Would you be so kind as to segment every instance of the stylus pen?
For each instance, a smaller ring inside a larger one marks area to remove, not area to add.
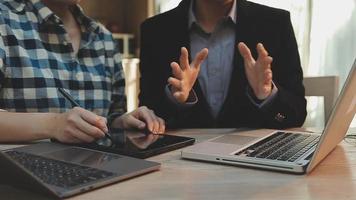
[[[58,88],[58,90],[65,98],[66,99],[72,104],[72,107],[81,107],[73,98],[73,97],[62,88]],[[111,136],[107,133],[104,133],[106,137],[110,139],[111,140],[112,140]]]
[[[70,94],[66,92],[63,88],[58,88],[58,90],[72,105],[72,107],[82,107],[79,105],[80,104],[76,102]]]

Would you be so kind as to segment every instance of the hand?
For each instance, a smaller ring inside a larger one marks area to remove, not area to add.
[[[68,112],[60,114],[53,119],[53,126],[56,128],[53,132],[53,137],[61,142],[70,143],[81,143],[86,142],[88,143],[98,139],[104,137],[104,132],[108,132],[108,129],[106,125],[106,118],[97,115],[89,111],[79,107],[75,107]]]
[[[250,49],[242,42],[238,43],[238,48],[244,60],[244,65],[247,78],[250,85],[256,97],[260,100],[266,99],[270,95],[272,91],[272,71],[271,69],[272,57],[268,56],[268,53],[262,44],[260,43],[257,44],[258,59],[256,60],[252,57]]]
[[[123,115],[114,120],[112,126],[115,127],[125,129],[137,129],[142,130],[146,128],[151,132],[154,133],[164,133],[165,131],[165,121],[161,118],[155,115],[155,113],[151,110],[146,107],[147,106],[142,106],[131,112]]]
[[[208,54],[208,49],[204,48],[196,55],[192,63],[189,66],[189,60],[187,48],[183,47],[181,49],[180,63],[172,62],[171,65],[174,78],[173,76],[168,79],[168,83],[172,85],[171,91],[176,100],[180,103],[185,103],[188,98],[190,92],[196,80],[200,70],[201,63],[204,61]]]

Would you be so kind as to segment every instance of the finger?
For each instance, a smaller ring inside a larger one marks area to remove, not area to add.
[[[100,129],[104,132],[107,132],[108,130],[107,126],[104,119],[101,119],[102,117],[95,114],[87,110],[83,109],[80,110],[80,115],[82,119],[94,126],[95,126]]]
[[[153,131],[151,132],[155,133],[158,133],[160,128],[159,122],[156,116],[152,110],[150,110],[148,111],[151,117],[153,125]]]
[[[178,79],[182,79],[182,71],[178,63],[174,62],[171,63],[172,72],[173,76]]]
[[[78,129],[85,134],[91,136],[89,137],[99,138],[104,136],[104,134],[102,130],[101,130],[93,124],[88,123],[85,119],[85,118],[90,119],[98,119],[99,116],[98,116],[93,113],[82,108],[76,107],[74,108],[73,108],[69,117],[68,118],[72,123],[73,126],[71,127],[76,127],[74,128]],[[105,120],[106,119],[103,119],[103,123]]]
[[[108,131],[107,122],[106,118],[99,116],[97,116],[96,123],[96,125],[95,126],[99,128],[104,132],[107,133]]]
[[[84,142],[89,143],[94,141],[95,139],[95,138],[83,132],[79,129],[76,129],[72,131],[71,135],[82,142]]]
[[[205,48],[203,49],[198,53],[197,54],[195,57],[195,58],[192,63],[192,67],[197,69],[199,70],[202,63],[206,58],[208,55],[208,50],[209,49]]]
[[[81,117],[76,123],[76,127],[80,129],[83,132],[90,135],[91,136],[96,138],[100,138],[104,136],[104,131],[108,132],[108,129],[105,122],[107,120],[102,117],[98,116],[91,112],[84,109],[82,109],[79,114],[80,118]],[[95,119],[94,124],[89,122],[92,120]]]
[[[271,63],[272,65],[273,58],[269,56],[265,57],[262,61],[264,67],[267,68],[271,68]]]
[[[92,137],[97,138],[101,138],[105,136],[104,132],[96,126],[94,126],[86,122],[85,120],[81,119],[82,120],[78,120],[77,124],[76,122],[76,127],[84,133],[91,136]]]
[[[188,50],[184,47],[181,48],[180,64],[181,69],[184,70],[188,68],[189,68],[189,59]]]
[[[247,47],[245,43],[241,42],[238,44],[238,48],[240,53],[243,58],[245,63],[253,63],[255,61],[253,57],[252,56],[250,49]]]
[[[262,43],[258,43],[256,49],[257,47],[258,57],[264,57],[268,56],[268,52],[267,51],[264,47]]]
[[[265,82],[263,83],[267,84],[271,83],[272,79],[272,72],[269,68],[269,70],[266,70],[264,76],[265,74]]]
[[[165,122],[162,118],[158,117],[157,118],[157,119],[159,123],[159,128],[160,126],[158,133],[163,134],[165,131]]]
[[[99,119],[100,120],[102,124],[106,125],[107,128],[107,118],[103,117],[100,116]]]
[[[181,89],[182,91],[182,86],[181,81],[175,78],[170,77],[168,80],[168,83],[172,85],[172,87],[175,87],[173,88],[180,91]]]
[[[150,132],[153,132],[153,119],[152,119],[148,109],[142,109],[138,111],[139,117],[139,119],[142,119],[146,124],[146,126]]]
[[[132,128],[141,130],[145,128],[146,126],[146,124],[142,121],[132,116],[131,116],[127,118],[127,123],[126,121],[127,127],[128,128]]]
[[[272,76],[272,71],[270,69],[266,69],[268,70],[265,70],[265,77],[267,78],[271,78]]]
[[[159,124],[157,125],[158,127],[156,130],[156,134],[161,134],[165,132],[165,121],[161,118],[156,115],[155,116],[154,112],[152,112],[154,115],[155,119],[155,121]]]
[[[257,63],[260,63],[256,66],[260,66],[258,67],[261,68],[261,70],[271,69],[271,65],[273,60],[273,58],[269,56],[262,58],[260,57],[258,58]]]

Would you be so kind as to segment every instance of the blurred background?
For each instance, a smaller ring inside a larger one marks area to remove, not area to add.
[[[299,48],[304,73],[304,77],[337,76],[339,80],[338,92],[340,92],[350,69],[356,57],[356,0],[342,0],[338,1],[332,0],[250,0],[254,2],[290,11],[293,25]],[[139,61],[138,57],[139,53],[140,24],[147,18],[169,10],[177,6],[181,0],[90,0],[82,1],[81,5],[87,14],[97,20],[114,33],[114,37],[123,56],[123,65],[126,77],[128,105],[128,111],[132,110],[137,107],[138,103],[137,97],[139,88],[139,74],[138,69]],[[321,97],[307,97],[308,103],[308,115],[307,120],[304,125],[306,127],[323,127],[325,122],[324,111],[324,99]],[[354,118],[351,126],[356,128],[356,119]]]

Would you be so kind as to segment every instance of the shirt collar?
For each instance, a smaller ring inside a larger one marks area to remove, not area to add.
[[[72,12],[75,18],[76,18],[82,29],[86,29],[87,30],[82,30],[84,33],[85,31],[92,32],[98,32],[100,27],[99,28],[99,23],[96,22],[96,21],[85,15],[83,9],[78,5],[77,5],[72,8]]]
[[[189,11],[189,16],[188,21],[189,19],[188,24],[189,28],[191,27],[193,23],[197,23],[197,20],[195,14],[193,10],[194,0],[192,0],[190,4]],[[232,21],[236,24],[237,16],[236,10],[236,6],[237,0],[234,0],[233,5],[228,15],[229,19],[230,17]]]
[[[73,15],[77,20],[83,31],[95,32],[98,31],[99,27],[98,23],[97,23],[93,20],[85,15],[82,8],[78,5],[76,5],[71,8],[71,11]],[[48,7],[41,2],[41,0],[30,0],[34,9],[34,10],[38,15],[39,24],[41,24],[53,19],[55,20],[55,23],[59,23],[61,21],[59,17],[54,14]],[[82,29],[87,29],[85,30]]]
[[[55,17],[55,14],[46,6],[40,1],[42,0],[30,0],[31,3],[34,9],[34,12],[36,12],[38,16],[39,24],[41,24],[49,20],[52,16]]]

